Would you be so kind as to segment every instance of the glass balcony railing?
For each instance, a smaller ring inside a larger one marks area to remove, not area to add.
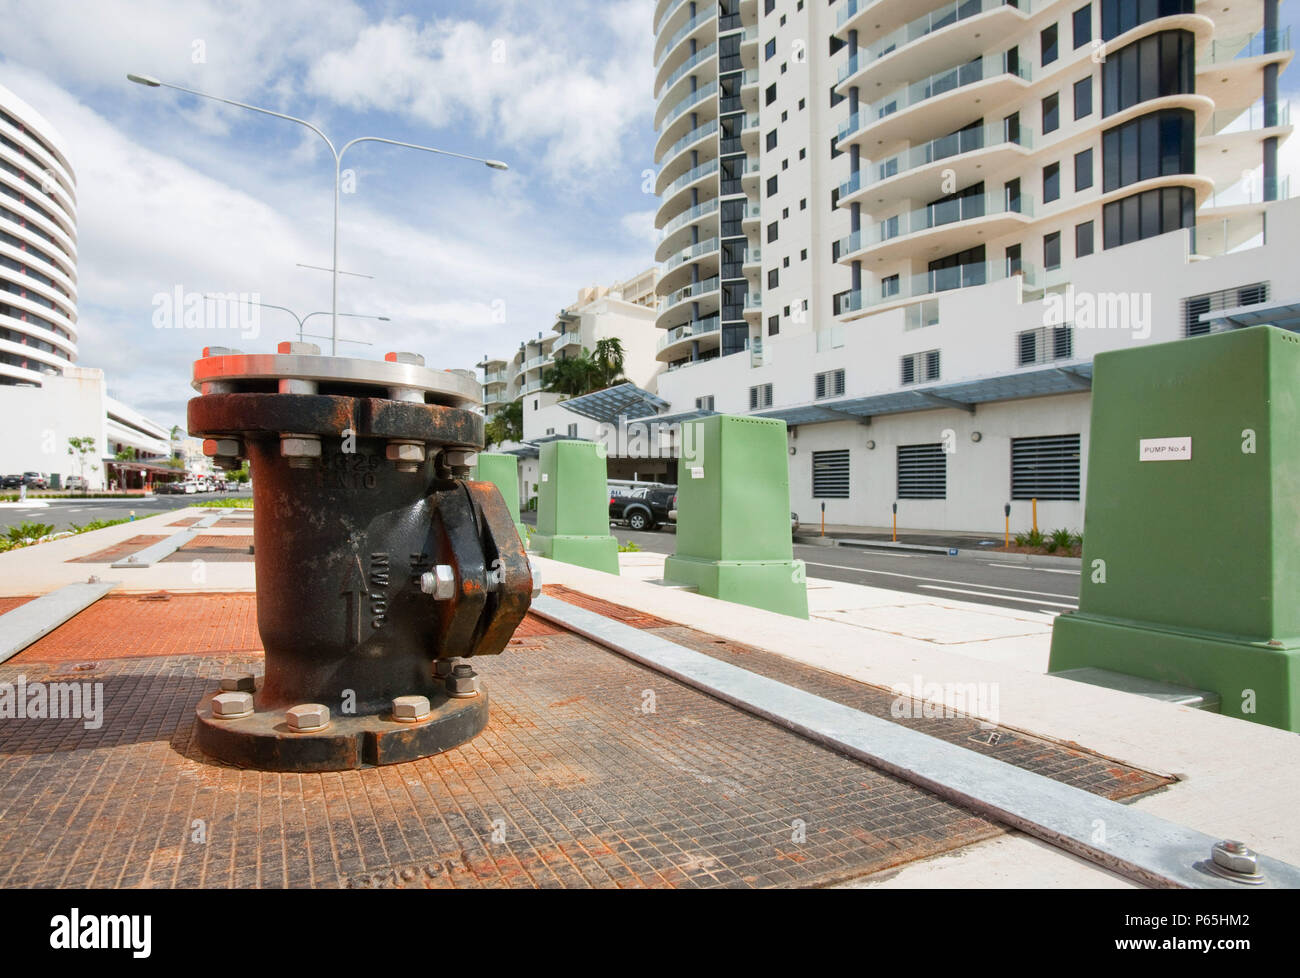
[[[849,0],[846,4],[839,12],[837,18],[837,29],[842,26],[848,19],[874,4],[878,0]]]
[[[522,386],[520,390],[520,394],[528,394],[542,390],[543,382],[541,379],[536,379]]]
[[[1033,148],[1033,134],[1027,127],[1022,126],[1012,129],[1003,123],[994,123],[984,127],[959,131],[906,150],[887,159],[864,166],[846,182],[840,185],[840,197],[844,198],[860,189],[939,161],[982,149],[1007,144],[1029,148]]]
[[[545,354],[529,359],[521,365],[521,370],[526,371],[538,368],[549,362],[551,358],[549,354]]]
[[[885,219],[835,242],[833,248],[833,258],[837,261],[846,256],[887,241],[954,223],[1002,214],[1016,214],[1032,217],[1034,211],[1033,200],[1029,195],[1021,194],[1013,198],[1004,193],[968,196],[931,205]]]
[[[1197,61],[1198,68],[1222,64],[1235,60],[1251,58],[1290,50],[1290,26],[1279,30],[1262,30],[1253,34],[1240,35],[1232,37],[1213,39],[1203,46]]]
[[[1215,191],[1201,207],[1214,208],[1260,204],[1277,200],[1286,200],[1291,198],[1291,185],[1289,176],[1267,182],[1260,174],[1252,174],[1231,186]]]
[[[664,58],[686,37],[703,24],[713,21],[717,15],[717,7],[707,7],[703,12],[699,13],[673,35],[660,51],[655,60],[656,67],[663,63]]]
[[[720,319],[717,315],[700,320],[696,320],[681,326],[666,331],[659,339],[657,349],[661,351],[670,345],[686,339],[718,331],[720,326]]]
[[[715,54],[717,50],[717,42],[712,42],[700,49],[679,67],[665,80],[659,91],[666,92],[679,80]]]
[[[483,383],[489,385],[508,382],[509,378],[506,371],[502,370],[485,373]]]
[[[578,332],[570,332],[561,335],[556,341],[552,350],[552,353],[571,346],[577,347],[581,347],[581,334]]]
[[[700,296],[704,294],[718,290],[720,280],[716,275],[708,279],[688,285],[674,292],[660,300],[658,307],[658,313],[662,313],[683,302]]]
[[[751,289],[747,293],[744,302],[743,307],[745,311],[754,311],[761,310],[762,306],[762,293]]]
[[[1002,261],[970,264],[908,276],[894,276],[882,278],[861,290],[852,290],[836,295],[834,303],[834,315],[841,316],[866,310],[875,306],[897,301],[928,296],[947,291],[984,285],[1020,276],[1024,286],[1031,288],[1041,287],[1043,277],[1037,268],[1027,263]]]
[[[1278,100],[1270,114],[1267,104],[1261,99],[1246,109],[1225,110],[1213,113],[1209,122],[1201,134],[1204,137],[1230,134],[1275,127],[1286,127],[1291,125],[1290,102]]]
[[[757,202],[747,202],[742,219],[748,221],[761,219],[761,205]]]
[[[1005,0],[956,0],[922,16],[878,40],[851,53],[848,63],[839,72],[837,84],[878,59],[930,34],[992,9],[1006,5]],[[1031,13],[1029,0],[1021,0],[1018,10],[1027,15]]]
[[[670,5],[659,19],[655,26],[654,31],[656,35],[660,32],[666,22],[673,16],[676,11],[691,1],[689,0],[681,0]]]
[[[667,127],[689,109],[703,100],[716,94],[718,90],[717,81],[712,81],[690,93],[689,93],[672,106],[665,116],[660,128],[663,129]]]
[[[672,160],[676,155],[689,146],[710,135],[718,130],[718,120],[714,119],[692,130],[674,144],[663,156],[664,163]]]
[[[719,167],[719,162],[716,158],[694,168],[676,179],[666,187],[660,196],[662,200],[666,200],[673,194],[706,176],[717,171]]]
[[[743,262],[745,266],[761,264],[762,255],[761,248],[757,246],[747,246],[746,253]]]
[[[719,239],[715,237],[694,244],[676,253],[664,262],[661,269],[661,277],[686,262],[712,252],[719,251]]]
[[[719,206],[719,202],[716,198],[704,203],[696,205],[669,221],[661,231],[661,239],[666,238],[681,228],[704,216],[716,212]]]

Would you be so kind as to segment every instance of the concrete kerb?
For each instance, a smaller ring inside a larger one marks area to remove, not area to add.
[[[831,547],[841,546],[847,547],[927,553],[962,560],[994,560],[1002,562],[1023,563],[1032,566],[1079,570],[1083,564],[1081,558],[1059,557],[1044,555],[1012,553],[974,548],[948,548],[939,546],[844,538],[796,537],[795,544]]]

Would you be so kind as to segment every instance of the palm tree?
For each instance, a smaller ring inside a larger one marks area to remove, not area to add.
[[[620,338],[615,337],[599,339],[596,343],[593,359],[596,367],[599,386],[603,389],[626,381],[622,374],[625,363],[625,355]]]
[[[576,397],[595,389],[594,383],[598,367],[591,358],[589,350],[584,349],[581,355],[557,360],[552,367],[543,373],[543,391]]]
[[[485,448],[495,444],[502,444],[514,441],[522,441],[522,402],[514,401],[501,408],[485,426]]]

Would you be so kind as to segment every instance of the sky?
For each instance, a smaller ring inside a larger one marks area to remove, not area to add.
[[[357,136],[380,136],[509,163],[504,174],[471,162],[367,142],[347,151],[341,213],[340,268],[374,277],[340,277],[339,311],[390,317],[388,322],[340,318],[340,335],[374,344],[340,346],[341,353],[373,358],[395,349],[420,352],[433,367],[470,368],[486,354],[509,356],[523,338],[548,329],[581,288],[627,279],[653,263],[655,197],[645,191],[654,143],[651,0],[494,0],[401,3],[379,0],[0,0],[0,82],[51,121],[68,147],[78,182],[79,364],[105,369],[111,394],[166,426],[183,423],[193,362],[207,344],[265,353],[297,332],[295,319],[277,310],[258,310],[256,337],[245,336],[228,308],[205,304],[207,329],[189,328],[171,297],[238,293],[306,314],[330,308],[330,276],[296,264],[331,265],[333,157],[320,137],[301,126],[164,89],[130,84],[129,71],[308,119],[339,145]],[[1283,172],[1300,172],[1300,138],[1284,146]],[[1283,74],[1283,93],[1300,97],[1300,70]],[[1293,2],[1282,4],[1284,24],[1300,20]],[[328,332],[328,316],[316,316],[307,331]]]
[[[340,318],[340,335],[373,343],[341,346],[340,353],[375,358],[392,349],[420,352],[431,367],[471,368],[486,354],[509,356],[522,338],[547,329],[583,287],[626,279],[652,265],[654,197],[643,192],[643,171],[653,168],[651,0],[358,3],[347,0],[0,0],[0,82],[51,121],[66,145],[78,180],[79,365],[104,368],[112,395],[166,426],[183,422],[193,362],[206,344],[266,353],[298,330],[291,315],[259,309],[256,338],[219,326],[239,319],[208,303],[205,329],[187,327],[171,296],[240,293],[305,314],[330,309],[330,274],[296,265],[331,265],[334,159],[322,138],[302,126],[176,92],[128,83],[128,71],[304,118],[321,128],[337,146],[357,136],[379,136],[507,162],[507,173],[477,163],[372,143],[352,147],[344,157],[339,268],[374,278],[340,276],[339,311],[388,316],[390,323]],[[328,333],[329,316],[316,316],[306,329]]]

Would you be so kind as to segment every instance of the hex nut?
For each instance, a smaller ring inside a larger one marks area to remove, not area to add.
[[[456,581],[454,569],[450,565],[440,564],[435,566],[434,570],[421,574],[421,589],[423,593],[431,595],[437,600],[448,600],[454,597],[456,593]]]
[[[1218,867],[1232,874],[1247,877],[1259,876],[1258,855],[1243,843],[1235,840],[1225,840],[1215,844],[1212,850],[1212,861]]]
[[[321,441],[318,436],[291,434],[281,434],[281,456],[287,458],[296,458],[300,457],[319,458],[321,454]]]
[[[220,693],[214,696],[211,702],[211,708],[214,717],[222,719],[236,719],[250,716],[254,712],[253,697],[250,692],[238,691],[230,691]]]
[[[232,457],[239,456],[243,450],[240,440],[236,438],[217,438],[215,439],[205,439],[203,443],[203,452],[206,457]]]
[[[385,361],[389,362],[420,366],[425,366],[425,360],[422,355],[410,352],[399,351],[397,352],[388,352],[385,356]]]
[[[386,447],[386,458],[391,461],[400,462],[424,462],[426,458],[426,452],[424,444],[420,442],[402,441],[389,441]]]
[[[330,724],[330,713],[327,705],[314,704],[302,704],[292,707],[286,711],[286,719],[291,730],[297,732],[307,732],[322,729]]]
[[[420,695],[409,695],[394,698],[392,702],[392,711],[393,719],[400,722],[416,722],[426,719],[431,713],[431,706],[427,697]]]
[[[457,698],[466,698],[478,695],[479,691],[479,679],[472,667],[467,664],[457,664],[452,668],[451,675],[447,677],[445,684],[448,695]]]
[[[471,459],[477,453],[467,450],[462,450],[451,449],[444,451],[443,462],[449,468],[468,468],[471,464]]]
[[[320,348],[317,344],[304,342],[288,341],[278,343],[277,352],[281,354],[304,355],[316,356],[320,354]]]
[[[221,690],[226,691],[234,691],[251,693],[255,691],[255,676],[251,673],[238,673],[226,676],[221,679]]]
[[[436,678],[445,679],[451,675],[453,664],[452,659],[441,658],[434,661],[434,675]]]

